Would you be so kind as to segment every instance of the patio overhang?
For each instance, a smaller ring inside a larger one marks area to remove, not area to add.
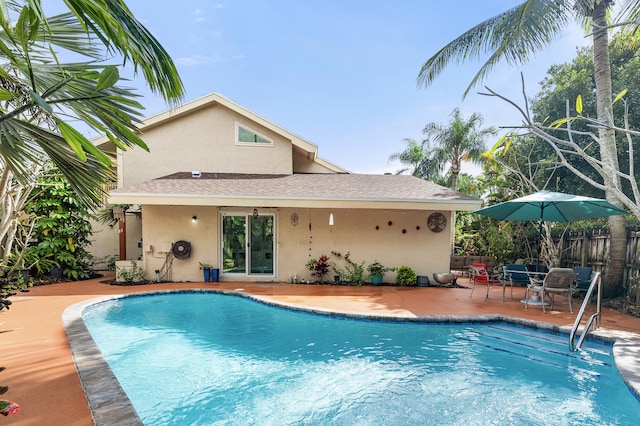
[[[136,193],[132,194],[121,193],[109,197],[109,204],[171,205],[200,206],[221,206],[254,207],[258,206],[273,208],[343,208],[348,209],[419,210],[472,211],[478,208],[481,202],[430,200],[368,200],[346,199],[313,199],[309,198],[303,199],[252,197],[235,198],[227,197],[219,197],[211,195],[199,195],[167,194],[161,195]]]
[[[109,204],[174,205],[288,208],[335,208],[356,209],[472,211],[481,206],[481,201],[441,186],[410,176],[381,175],[328,174],[254,175],[203,173],[200,178],[193,178],[186,172],[111,191],[109,199]]]

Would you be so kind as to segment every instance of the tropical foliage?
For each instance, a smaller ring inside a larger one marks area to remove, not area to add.
[[[100,134],[106,134],[114,145],[124,149],[134,145],[147,149],[136,133],[142,107],[131,90],[115,86],[120,79],[118,66],[103,62],[112,54],[121,55],[143,73],[150,87],[170,99],[179,100],[182,94],[182,86],[174,66],[164,49],[133,16],[122,1],[66,1],[71,12],[47,18],[43,14],[40,0],[22,2],[0,1],[0,16],[3,64],[0,68],[0,129],[2,133],[0,144],[0,167],[10,170],[14,177],[22,182],[34,179],[31,164],[41,162],[41,158],[49,158],[67,178],[85,204],[94,206],[100,203],[104,194],[104,183],[111,178],[111,157],[96,147],[70,122],[79,121]],[[64,57],[80,58],[72,61],[62,61]]]
[[[473,113],[466,119],[457,107],[451,114],[451,120],[446,124],[432,122],[426,125],[422,133],[434,141],[434,158],[440,172],[443,172],[448,164],[451,182],[450,188],[457,190],[457,180],[461,170],[462,162],[468,162],[479,164],[483,162],[482,154],[486,149],[485,141],[488,136],[495,135],[496,131],[493,127],[482,128],[483,118],[479,113]]]
[[[135,146],[148,149],[136,132],[143,108],[133,90],[117,86],[121,79],[119,69],[128,64],[143,75],[150,88],[172,103],[178,102],[183,97],[183,87],[173,62],[157,40],[135,18],[122,0],[70,0],[64,2],[70,12],[50,17],[44,16],[41,0],[8,1],[0,0],[0,187],[0,252],[3,267],[14,251],[14,237],[20,233],[29,232],[24,226],[33,226],[34,221],[28,221],[24,209],[39,174],[51,161],[65,177],[83,209],[101,205],[107,184],[114,179],[112,168],[112,154],[93,145],[84,134],[86,130],[77,127],[79,123],[98,134],[105,134],[114,147],[125,149]]]
[[[89,277],[92,257],[87,250],[90,243],[91,229],[90,216],[82,206],[78,197],[64,177],[54,167],[38,179],[38,184],[34,191],[34,200],[26,207],[26,213],[35,216],[35,231],[32,236],[32,243],[28,249],[26,256],[37,259],[37,265],[41,268],[40,273],[47,272],[42,270],[44,260],[49,260],[51,266],[56,266],[63,269],[63,273],[66,278],[75,280]]]
[[[150,89],[174,104],[182,99],[184,88],[172,60],[159,43],[133,15],[122,0],[64,0],[69,12],[51,17],[44,16],[41,0],[0,0],[0,268],[6,267],[8,258],[15,252],[14,241],[18,233],[23,233],[21,255],[25,254],[37,222],[24,211],[37,178],[49,161],[57,167],[75,193],[75,200],[81,209],[100,206],[108,182],[113,179],[111,154],[94,146],[76,126],[79,122],[98,134],[105,134],[114,147],[125,149],[135,146],[148,149],[137,133],[136,124],[141,117],[142,105],[136,101],[136,93],[116,85],[121,80],[119,70],[125,64],[132,64],[136,73],[141,71]],[[72,253],[83,244],[77,239],[86,233],[81,222],[76,229],[71,229],[65,245]],[[59,232],[66,226],[59,221],[48,223],[38,230],[49,244],[56,245],[59,241],[47,240],[54,228]],[[20,410],[3,400],[0,405],[3,414]],[[2,304],[8,308],[3,290]],[[55,215],[60,213],[53,204]]]
[[[532,107],[535,122],[549,124],[566,117],[568,107],[570,115],[578,115],[575,99],[582,98],[582,116],[589,117],[596,117],[596,107],[593,56],[593,48],[589,47],[578,51],[576,57],[570,62],[554,65],[547,71],[547,75],[540,85],[540,90],[533,100]],[[613,93],[625,93],[624,102],[616,102],[612,106],[617,121],[621,122],[627,106],[630,129],[640,129],[640,59],[637,54],[640,36],[624,32],[618,32],[612,39],[609,48]],[[605,191],[595,188],[567,169],[555,167],[552,171],[554,176],[552,183],[558,187],[572,187],[576,193],[597,197],[603,197]],[[588,133],[592,127],[587,121],[574,120],[571,127],[576,133],[572,136],[573,140],[585,150],[588,155],[598,158],[598,148]],[[616,141],[620,170],[629,170],[628,144],[624,133],[616,131]],[[584,158],[574,155],[570,159],[572,164],[592,179],[601,180]],[[556,158],[551,146],[545,144],[537,144],[536,150],[537,158]],[[633,166],[636,173],[636,181],[639,176],[640,158],[636,157]],[[631,194],[631,188],[627,181],[623,179],[622,186],[624,193]],[[554,136],[563,137],[561,130],[548,130]]]
[[[428,180],[438,176],[439,166],[434,158],[433,149],[430,145],[428,140],[424,140],[419,142],[411,138],[406,138],[403,140],[407,146],[403,151],[391,154],[389,158],[389,162],[397,160],[405,167],[397,171],[396,175],[408,173],[413,176]]]
[[[571,21],[578,21],[586,25],[591,36],[593,45],[596,116],[597,120],[592,123],[596,128],[599,159],[605,172],[599,175],[607,200],[621,208],[624,202],[620,197],[621,179],[614,129],[611,125],[613,95],[612,90],[609,50],[609,20],[615,11],[617,26],[631,25],[637,31],[637,19],[640,15],[640,2],[636,0],[623,0],[617,3],[614,11],[612,0],[576,0],[572,1],[540,0],[525,0],[518,5],[473,27],[443,47],[424,63],[418,75],[418,84],[429,86],[447,65],[480,57],[487,58],[465,91],[465,96],[471,88],[484,79],[497,63],[504,60],[511,65],[523,64],[549,45]],[[611,235],[610,262],[605,272],[605,294],[613,296],[621,287],[625,264],[626,246],[626,230],[623,217],[614,216],[609,219]]]

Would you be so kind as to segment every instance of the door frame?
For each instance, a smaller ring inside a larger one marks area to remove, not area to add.
[[[277,276],[277,218],[277,212],[272,210],[266,209],[260,212],[256,209],[233,209],[231,210],[219,211],[218,219],[219,227],[218,243],[219,249],[219,255],[218,264],[221,265],[220,270],[220,274],[230,277],[262,277],[273,278]],[[272,269],[272,273],[251,273],[251,220],[258,217],[264,217],[269,216],[273,219],[272,228],[272,248],[271,253]],[[245,268],[245,272],[224,272],[224,225],[223,221],[225,216],[237,216],[245,218],[245,248],[244,252]]]

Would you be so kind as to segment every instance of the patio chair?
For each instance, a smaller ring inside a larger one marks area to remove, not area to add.
[[[570,313],[573,314],[572,307],[572,297],[575,290],[575,285],[576,273],[570,268],[551,268],[542,281],[533,279],[527,289],[525,295],[525,308],[528,308],[529,302],[529,291],[531,291],[539,293],[541,304],[544,312],[546,313],[544,298],[547,296],[551,302],[551,310],[554,306],[554,295],[563,293],[567,295],[569,305]]]
[[[506,288],[506,284],[509,283],[511,288],[511,297],[513,300],[513,287],[514,283],[519,284],[523,286],[528,286],[530,283],[527,267],[523,264],[508,264],[503,267],[503,274],[502,278],[505,285],[502,289]],[[503,301],[504,299],[504,290],[503,292]]]
[[[591,280],[593,269],[592,267],[575,267],[574,271],[576,274],[576,283],[575,288],[576,292],[585,292],[588,290]]]
[[[502,284],[502,281],[488,274],[487,269],[485,264],[479,263],[475,263],[470,265],[471,269],[472,288],[470,298],[472,297],[475,287],[476,283],[483,284],[487,284],[487,290],[485,300],[489,299],[488,298],[490,287],[493,284]],[[503,302],[504,300],[504,284],[503,286]]]

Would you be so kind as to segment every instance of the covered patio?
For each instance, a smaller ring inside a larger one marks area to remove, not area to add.
[[[11,310],[0,313],[0,331],[3,340],[2,365],[7,368],[1,375],[3,385],[8,385],[11,389],[3,396],[21,405],[21,412],[4,418],[4,423],[11,425],[88,425],[94,422],[79,378],[61,319],[64,310],[74,304],[102,296],[151,291],[198,288],[231,290],[245,292],[270,302],[325,311],[348,313],[366,316],[391,316],[399,318],[436,317],[444,321],[452,317],[493,317],[497,319],[509,317],[530,325],[537,325],[543,328],[571,326],[575,316],[568,313],[568,305],[563,301],[555,305],[555,310],[544,314],[540,308],[531,307],[526,310],[520,301],[524,296],[524,288],[514,288],[514,298],[501,302],[501,287],[492,288],[488,301],[480,291],[470,299],[470,286],[467,277],[457,281],[465,288],[370,286],[360,287],[274,283],[225,282],[213,283],[165,283],[130,286],[114,286],[104,282],[114,277],[108,275],[99,279],[37,287],[13,297]],[[640,336],[631,334],[640,332],[640,319],[625,315],[609,309],[603,309],[601,329],[622,337],[634,337],[640,341]],[[636,378],[640,378],[640,365],[634,365]]]

